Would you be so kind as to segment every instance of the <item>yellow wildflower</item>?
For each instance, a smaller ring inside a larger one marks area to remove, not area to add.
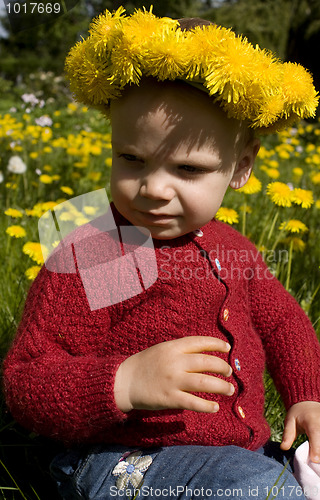
[[[311,181],[315,184],[320,184],[320,171],[319,173],[315,173],[311,175]]]
[[[59,216],[59,220],[64,221],[70,221],[74,219],[74,215],[72,213],[68,212],[62,212]]]
[[[4,213],[9,216],[15,218],[21,218],[23,215],[21,211],[16,209],[10,208],[8,208]]]
[[[91,221],[89,219],[83,216],[79,216],[81,217],[77,217],[74,222],[75,222],[76,225],[79,226],[86,224]]]
[[[22,249],[23,253],[27,255],[39,265],[44,263],[44,261],[48,255],[48,250],[46,246],[36,242],[26,242]]]
[[[320,209],[320,200],[317,200],[315,204],[316,208],[319,209]]]
[[[40,266],[33,266],[29,268],[25,271],[25,276],[30,280],[34,280],[38,274],[41,268]]]
[[[298,205],[301,205],[302,208],[310,208],[311,206],[314,202],[312,191],[306,190],[299,188],[295,188],[292,193],[292,194],[291,198],[294,203]]]
[[[252,208],[248,205],[241,205],[240,208],[241,211],[244,212],[248,213],[252,213]]]
[[[220,207],[216,214],[216,219],[225,222],[229,224],[238,223],[239,219],[238,213],[233,209],[232,209],[225,207]]]
[[[97,183],[100,179],[102,174],[100,173],[102,172],[90,172],[88,175],[88,179],[89,179],[93,181],[97,181]]]
[[[51,210],[57,206],[57,202],[51,201],[47,201],[49,202],[45,202],[41,204],[41,207],[44,212],[50,210]]]
[[[302,168],[298,167],[294,167],[292,171],[293,173],[296,177],[300,177],[302,176],[304,172]]]
[[[242,187],[238,189],[236,189],[237,192],[241,192],[247,194],[252,194],[257,193],[261,191],[262,185],[261,181],[253,174],[252,173],[246,184]]]
[[[97,207],[88,206],[84,206],[83,208],[83,212],[84,210],[85,214],[90,215],[94,215],[97,211]]]
[[[41,176],[40,174],[39,181],[45,184],[51,184],[53,182],[53,178],[47,174],[42,174]]]
[[[31,159],[37,159],[39,155],[39,153],[37,152],[31,152],[29,155]]]
[[[6,188],[9,189],[15,190],[17,188],[17,184],[15,183],[7,182],[5,185]]]
[[[65,186],[61,186],[60,189],[60,190],[66,194],[71,195],[75,194],[74,193],[73,189],[69,187]]]
[[[289,244],[290,246],[291,241],[293,244],[293,250],[296,251],[303,252],[305,248],[306,244],[305,243],[301,238],[295,237],[288,237],[284,239],[281,241],[285,244]]]
[[[107,158],[105,161],[105,165],[109,167],[113,166],[112,165],[112,158]]]
[[[285,230],[294,233],[306,232],[308,229],[307,227],[302,221],[294,219],[290,219],[292,220],[282,222],[279,227],[280,230]]]
[[[275,168],[267,168],[266,171],[267,174],[270,178],[275,179],[279,178],[280,174],[278,170]]]
[[[26,236],[26,232],[24,228],[18,225],[11,225],[13,226],[9,226],[6,230],[6,232],[9,236],[17,238],[22,238]]]
[[[271,197],[272,202],[279,206],[285,207],[289,207],[292,205],[291,200],[291,194],[292,192],[287,184],[280,182],[272,182],[267,185],[267,195]]]

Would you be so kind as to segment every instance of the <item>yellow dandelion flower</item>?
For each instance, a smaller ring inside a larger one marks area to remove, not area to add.
[[[280,230],[285,230],[294,233],[306,232],[308,229],[307,227],[302,221],[294,219],[290,219],[292,220],[282,222],[279,227]]]
[[[313,85],[312,77],[304,67],[296,63],[283,63],[282,67],[283,73],[282,87],[286,102],[287,111],[291,112],[292,111],[301,118],[311,117],[314,116],[318,101],[317,93]]]
[[[156,37],[152,42],[152,46],[148,49],[148,58],[142,61],[143,68],[147,76],[153,76],[162,81],[168,79],[173,80],[183,76],[189,66],[188,53],[187,37],[181,30],[171,31],[169,31],[163,36]]]
[[[23,217],[23,215],[21,211],[16,209],[10,208],[4,212],[5,214],[6,215],[15,218],[19,218]]]
[[[229,102],[237,103],[244,94],[245,90],[245,81],[248,82],[253,79],[253,48],[250,44],[239,38],[232,37],[224,40],[224,54],[220,56],[216,64],[210,68],[205,76],[205,86],[208,88],[210,95],[219,94],[225,101]]]
[[[67,108],[69,111],[73,112],[77,110],[78,109],[78,105],[75,103],[68,103]]]
[[[113,15],[107,10],[102,14],[101,14],[92,21],[90,25],[89,32],[91,36],[94,41],[94,49],[98,56],[102,56],[105,52],[109,51],[113,44],[118,31],[121,26],[124,19],[122,17],[125,12],[124,6],[123,8],[121,5]]]
[[[33,266],[29,268],[25,271],[25,276],[30,280],[34,280],[37,276],[41,269],[41,267],[39,266]]]
[[[260,192],[262,188],[262,184],[260,180],[252,173],[246,184],[242,187],[238,189],[236,189],[237,192],[241,192],[247,194],[252,194]]]
[[[22,249],[23,253],[27,255],[38,264],[43,264],[48,255],[48,250],[46,246],[36,242],[26,242]]]
[[[298,205],[301,205],[302,208],[310,208],[311,206],[314,202],[313,195],[312,191],[306,190],[299,188],[295,188],[292,192],[292,196],[291,198],[294,203]]]
[[[300,177],[302,176],[304,172],[302,168],[298,167],[294,167],[292,171],[293,173],[296,177]]]
[[[52,171],[52,167],[49,165],[44,165],[43,168],[44,171],[48,172]]]
[[[305,243],[301,238],[295,237],[288,237],[281,240],[284,244],[290,245],[292,241],[293,245],[293,250],[296,251],[303,252],[305,249],[306,244]]]
[[[17,187],[17,185],[18,184],[9,182],[5,184],[5,186],[8,190],[9,189],[15,190]]]
[[[44,184],[51,184],[53,182],[53,178],[47,174],[43,174],[39,176],[39,181],[43,183]]]
[[[74,222],[75,222],[76,225],[79,226],[86,224],[91,221],[89,219],[83,216],[79,216],[81,217],[77,217]]]
[[[270,98],[261,104],[261,110],[258,115],[254,123],[260,127],[267,127],[272,124],[281,117],[283,112],[284,100],[284,96],[275,94],[270,97]]]
[[[52,201],[48,201],[41,204],[41,208],[43,212],[50,210],[51,210],[57,206],[57,202]]]
[[[320,184],[320,171],[319,173],[315,173],[311,175],[311,181],[315,184]]]
[[[102,174],[101,172],[91,172],[89,173],[88,174],[88,179],[90,179],[90,180],[98,182],[101,178]]]
[[[279,162],[276,160],[268,160],[268,165],[273,168],[278,168],[279,166]]]
[[[266,171],[267,175],[271,178],[274,179],[278,179],[280,176],[280,174],[278,170],[274,168],[267,168]]]
[[[232,209],[225,207],[220,207],[216,214],[216,219],[225,222],[229,224],[238,223],[239,219],[239,216],[237,212],[233,209]]]
[[[94,215],[97,211],[98,210],[97,207],[87,206],[85,206],[84,205],[83,210],[85,213],[85,214],[90,215]]]
[[[26,236],[26,232],[24,228],[18,225],[11,225],[13,226],[9,226],[6,230],[6,232],[9,236],[17,238],[22,238]]]
[[[72,213],[68,212],[61,212],[63,213],[59,214],[59,220],[64,221],[69,221],[73,220],[75,216]]]
[[[66,194],[71,195],[75,194],[74,193],[73,189],[69,187],[65,186],[61,186],[60,189],[60,190]]]
[[[109,167],[113,166],[112,165],[112,158],[107,158],[105,161],[105,165]]]
[[[252,213],[252,208],[248,205],[241,205],[240,208],[241,211],[243,212],[250,213],[248,214]]]
[[[280,182],[276,182],[268,183],[267,188],[267,195],[271,198],[272,202],[279,206],[285,207],[289,207],[292,205],[291,198],[291,194],[292,192],[287,184]]]
[[[320,209],[320,200],[317,200],[315,204],[316,208],[319,209]]]

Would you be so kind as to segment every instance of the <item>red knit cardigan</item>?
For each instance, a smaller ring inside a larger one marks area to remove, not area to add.
[[[117,443],[133,446],[184,445],[235,445],[255,450],[268,440],[270,431],[264,416],[264,394],[263,377],[265,362],[287,407],[304,400],[320,401],[320,353],[319,344],[309,319],[294,299],[272,275],[253,244],[228,225],[212,220],[202,228],[202,233],[190,233],[174,240],[154,240],[158,269],[158,279],[150,286],[131,298],[103,308],[91,311],[78,267],[70,274],[49,271],[44,265],[29,291],[23,316],[16,337],[4,363],[4,387],[7,403],[15,419],[28,429],[68,444],[91,442]],[[135,353],[158,343],[189,335],[206,335],[226,339],[233,347],[228,354],[212,353],[226,360],[233,367],[233,374],[227,379],[237,387],[233,396],[201,395],[219,402],[221,410],[215,414],[176,410],[155,411],[135,410],[125,414],[116,407],[113,390],[115,374],[122,361]],[[98,225],[90,223],[78,230],[78,240],[73,234],[72,247],[76,265],[82,260],[82,267],[93,268],[97,277],[106,251],[114,242],[111,233],[97,230]],[[118,226],[130,225],[111,204]]]

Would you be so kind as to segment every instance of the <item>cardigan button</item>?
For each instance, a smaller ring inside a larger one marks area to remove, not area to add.
[[[245,413],[242,407],[241,406],[237,406],[239,407],[237,408],[240,415],[244,420],[245,416],[246,418]]]
[[[203,231],[201,229],[197,229],[192,232],[197,236],[200,237],[204,236],[203,235]]]
[[[234,362],[235,366],[238,372],[239,371],[240,373],[241,367],[241,366],[238,358],[236,358]]]
[[[215,260],[215,263],[218,270],[219,271],[221,271],[221,265],[217,257]]]
[[[229,317],[229,309],[227,308],[225,308],[223,312],[223,317],[224,321],[228,321]]]

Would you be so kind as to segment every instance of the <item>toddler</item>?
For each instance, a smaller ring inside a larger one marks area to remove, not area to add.
[[[111,119],[113,156],[111,179],[112,202],[106,214],[76,230],[63,241],[72,248],[74,272],[63,267],[65,256],[61,244],[44,265],[29,292],[19,330],[4,365],[4,384],[7,402],[14,417],[25,427],[66,444],[66,452],[55,458],[50,469],[64,499],[103,499],[129,497],[209,498],[214,497],[305,498],[283,458],[300,432],[308,434],[311,460],[320,463],[320,347],[310,321],[294,299],[271,274],[254,245],[229,226],[214,219],[228,187],[240,188],[248,181],[260,146],[254,130],[268,132],[314,114],[318,100],[310,76],[300,65],[283,64],[230,31],[199,19],[157,19],[151,12],[137,11],[126,18],[123,8],[100,16],[91,24],[89,37],[76,45],[67,58],[67,72],[77,100],[106,112]],[[266,363],[288,410],[281,449],[269,444],[270,431],[264,416],[263,374]],[[119,270],[115,259],[107,277],[105,264],[112,254],[135,259],[134,272],[142,287],[120,300],[114,298],[113,289],[133,290],[134,275]],[[150,249],[156,260],[157,275],[150,286],[145,286],[151,273]],[[119,243],[119,234],[130,228],[138,228],[135,236]],[[137,253],[152,236],[153,247],[143,250],[139,260]],[[110,217],[115,221],[114,229],[106,230]]]

